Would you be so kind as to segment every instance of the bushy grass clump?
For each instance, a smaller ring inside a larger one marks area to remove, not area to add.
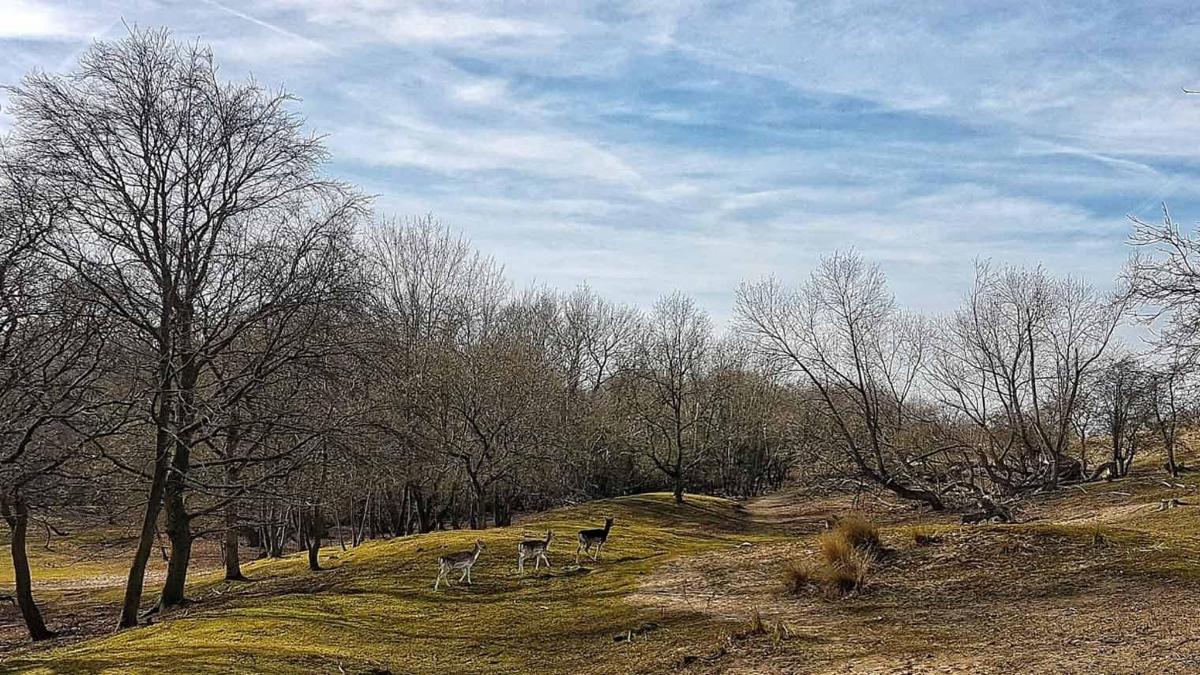
[[[873,565],[884,557],[886,550],[875,525],[859,517],[845,517],[837,520],[832,529],[817,538],[818,554],[816,562],[789,561],[784,571],[785,585],[788,592],[795,595],[801,595],[823,590],[833,595],[843,596],[858,592],[864,588]]]
[[[860,517],[854,516],[848,516],[840,519],[832,530],[825,534],[844,541],[849,547],[863,551],[873,558],[882,557],[885,550],[880,537],[878,528],[872,523]]]
[[[804,595],[820,590],[826,581],[826,577],[821,568],[810,562],[793,560],[786,563],[784,568],[785,590],[791,595]]]

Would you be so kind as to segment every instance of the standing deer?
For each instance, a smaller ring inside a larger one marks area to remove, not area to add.
[[[481,552],[486,548],[482,540],[476,539],[473,550],[453,553],[442,556],[438,558],[439,571],[434,590],[437,591],[441,580],[445,578],[449,587],[450,583],[448,575],[451,570],[463,570],[459,582],[466,580],[467,585],[471,585],[470,572],[479,557]]]
[[[553,538],[553,532],[548,530],[544,540],[534,539],[529,539],[521,541],[518,545],[518,571],[523,574],[524,568],[524,561],[529,558],[535,559],[535,570],[539,569],[540,563],[545,562],[548,568],[551,567],[547,555],[550,544]]]
[[[578,536],[578,545],[575,560],[577,565],[579,561],[579,555],[581,551],[588,552],[592,560],[596,561],[603,546],[606,542],[615,519],[607,516],[604,528],[600,529],[587,529],[579,531]],[[593,547],[595,547],[595,551],[591,552]]]

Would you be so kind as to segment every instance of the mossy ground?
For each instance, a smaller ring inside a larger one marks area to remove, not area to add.
[[[309,572],[302,556],[246,564],[250,582],[228,584],[214,572],[196,572],[188,591],[197,602],[145,628],[7,651],[6,669],[40,672],[665,672],[1200,672],[1200,623],[1192,610],[1200,585],[1200,473],[1169,481],[1154,464],[1144,464],[1130,479],[1077,486],[1034,498],[1021,508],[1021,524],[960,526],[952,514],[931,514],[872,498],[782,493],[742,504],[697,495],[676,506],[666,493],[628,497],[547,512],[511,528],[436,533],[322,550],[323,572]],[[786,563],[816,556],[816,539],[828,515],[860,512],[875,522],[890,553],[872,572],[864,589],[847,597],[798,597],[782,592]],[[79,558],[79,566],[64,563],[37,577],[52,625],[78,610],[104,613],[105,629],[116,604],[126,555],[111,561],[83,558],[67,547],[49,555]],[[469,548],[477,536],[488,545],[473,575],[476,584],[432,591],[438,555]],[[516,543],[525,536],[542,536],[547,528],[556,531],[551,570],[516,572]],[[601,561],[572,564],[577,529],[598,526],[610,514],[617,520]],[[1184,507],[1159,511],[1162,499],[1182,498]]]
[[[661,612],[626,601],[653,568],[678,557],[731,549],[745,541],[764,541],[781,535],[741,517],[732,501],[691,495],[683,506],[673,504],[669,495],[656,494],[618,499],[549,512],[519,526],[481,531],[444,532],[369,543],[346,551],[333,547],[322,550],[324,571],[313,573],[300,556],[247,564],[244,569],[253,582],[227,583],[210,574],[197,577],[188,590],[198,602],[155,625],[45,651],[16,653],[6,666],[36,672],[317,672],[366,672],[374,669],[398,672],[526,672],[537,659],[551,672],[661,671],[679,658],[674,647],[702,641],[714,633],[713,623],[703,614],[686,611]],[[438,555],[469,548],[477,536],[488,546],[472,574],[475,584],[432,590]],[[516,574],[516,544],[524,534],[537,535],[553,528],[559,537],[551,549],[552,569]],[[597,525],[608,514],[616,517],[616,525],[599,561],[573,565],[575,531]],[[633,640],[613,639],[633,631]]]

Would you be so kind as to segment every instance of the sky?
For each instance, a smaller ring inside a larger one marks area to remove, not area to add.
[[[975,259],[1034,266],[1108,287],[1128,255],[1129,216],[1158,220],[1165,202],[1178,222],[1190,227],[1200,218],[1200,97],[1183,90],[1200,88],[1200,6],[1185,2],[830,2],[637,0],[522,2],[387,2],[380,0],[265,0],[109,1],[0,0],[0,84],[14,84],[28,70],[67,70],[92,41],[122,37],[129,26],[169,28],[177,38],[210,43],[226,79],[253,78],[299,95],[298,108],[333,153],[328,172],[375,194],[378,217],[434,215],[504,265],[513,282],[569,288],[585,281],[610,299],[645,307],[674,289],[691,294],[720,321],[730,317],[737,282],[773,275],[791,283],[804,280],[822,255],[850,247],[882,266],[901,305],[931,313],[952,309],[967,290]],[[0,95],[0,133],[11,125]]]

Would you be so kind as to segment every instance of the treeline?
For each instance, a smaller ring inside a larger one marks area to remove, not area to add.
[[[248,82],[221,81],[207,48],[174,42],[164,31],[133,31],[125,40],[96,43],[69,74],[34,73],[7,90],[14,129],[0,148],[0,509],[9,527],[18,603],[34,640],[50,636],[33,597],[25,542],[31,525],[62,515],[139,528],[118,625],[139,624],[147,567],[162,532],[169,566],[151,613],[182,605],[193,544],[202,535],[221,539],[227,579],[239,579],[247,544],[268,557],[306,548],[313,570],[321,543],[510,523],[514,514],[577,501],[658,489],[750,496],[777,488],[787,480],[850,482],[937,509],[988,505],[1072,481],[1124,476],[1138,450],[1152,443],[1167,447],[1171,473],[1182,470],[1172,452],[1193,406],[1191,379],[1195,243],[1170,225],[1137,225],[1134,241],[1149,253],[1133,262],[1115,294],[1042,271],[979,266],[962,308],[945,317],[921,317],[898,309],[879,270],[854,254],[833,254],[795,289],[770,280],[741,286],[733,325],[721,331],[687,295],[668,294],[646,311],[611,303],[590,289],[515,289],[498,265],[431,218],[389,219],[374,213],[360,191],[323,174],[326,150],[305,128],[291,97]],[[1151,356],[1117,353],[1114,332],[1143,299],[1161,310],[1161,348]]]
[[[211,54],[200,45],[175,43],[165,32],[133,32],[123,41],[95,43],[69,75],[33,73],[7,91],[14,129],[4,142],[0,169],[0,506],[10,528],[18,603],[35,640],[50,636],[31,594],[25,541],[31,525],[55,514],[140,526],[118,623],[125,628],[139,623],[146,568],[163,534],[169,566],[153,612],[182,604],[194,541],[203,534],[222,537],[227,578],[239,580],[245,543],[273,557],[296,545],[307,549],[314,570],[321,541],[506,524],[520,511],[651,489],[753,495],[780,486],[797,460],[796,388],[772,378],[732,341],[718,335],[706,314],[687,296],[667,295],[647,313],[611,303],[584,286],[569,292],[512,288],[501,268],[432,219],[390,220],[377,217],[357,189],[323,175],[326,152],[319,138],[308,135],[289,95],[218,79]]]

